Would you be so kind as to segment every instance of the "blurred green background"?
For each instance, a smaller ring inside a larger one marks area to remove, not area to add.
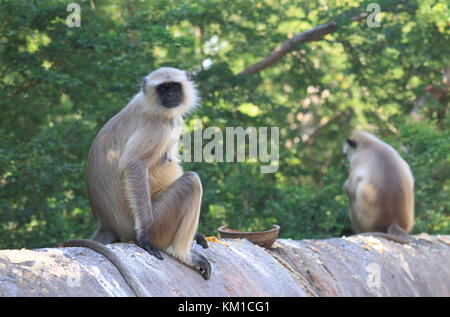
[[[91,213],[85,187],[84,173],[89,146],[99,129],[138,92],[142,76],[161,66],[170,66],[193,71],[202,97],[202,106],[187,119],[187,126],[196,118],[201,119],[204,126],[280,127],[280,167],[276,174],[260,174],[260,163],[184,163],[185,170],[196,170],[200,175],[205,189],[199,230],[208,235],[217,234],[217,228],[225,224],[234,228],[253,230],[269,228],[274,222],[282,226],[281,236],[298,239],[331,237],[351,233],[347,212],[347,199],[341,188],[349,166],[341,151],[346,136],[355,127],[368,128],[396,148],[411,166],[416,180],[416,225],[413,232],[450,233],[450,121],[449,117],[450,83],[450,5],[448,0],[377,1],[382,11],[381,27],[368,27],[365,21],[350,23],[351,18],[365,12],[369,1],[338,0],[328,1],[289,0],[201,1],[137,1],[102,0],[78,1],[81,6],[81,27],[69,28],[66,24],[68,1],[44,0],[0,0],[0,248],[44,247],[74,237],[89,237],[95,229],[95,220]],[[268,54],[281,43],[294,35],[331,20],[336,20],[339,29],[320,40],[303,44],[277,63],[253,75],[243,76],[239,73]]]

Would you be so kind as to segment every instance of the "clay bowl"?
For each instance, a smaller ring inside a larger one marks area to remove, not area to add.
[[[276,225],[272,225],[272,229],[266,231],[252,232],[245,232],[237,230],[231,229],[225,226],[220,227],[218,230],[221,238],[230,238],[232,239],[245,238],[253,243],[258,245],[269,249],[278,237],[280,226]]]

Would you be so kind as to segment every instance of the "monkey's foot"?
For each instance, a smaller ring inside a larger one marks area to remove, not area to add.
[[[141,241],[137,242],[137,245],[148,252],[151,255],[156,257],[157,259],[162,260],[164,259],[159,250],[148,242],[146,241]]]
[[[205,235],[199,234],[201,233],[196,233],[194,238],[197,244],[198,244],[204,248],[204,249],[208,248],[208,245],[206,240],[204,236]]]
[[[194,255],[193,254],[193,259],[194,267],[202,276],[205,280],[209,279],[211,275],[211,266],[207,259],[203,256],[198,254]]]

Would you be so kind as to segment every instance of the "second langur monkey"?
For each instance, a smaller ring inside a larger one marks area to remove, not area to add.
[[[64,243],[63,246],[79,246],[87,241],[84,246],[92,248],[92,243],[96,244],[97,251],[110,249],[102,245],[120,241],[135,241],[138,245],[160,260],[164,259],[158,250],[163,250],[185,264],[198,270],[205,279],[210,279],[211,267],[206,257],[191,251],[191,244],[194,239],[206,249],[207,243],[203,236],[197,233],[202,195],[202,187],[200,179],[195,172],[183,172],[177,157],[178,141],[184,121],[182,117],[196,106],[198,99],[195,87],[184,71],[173,68],[161,68],[144,77],[141,91],[115,116],[101,129],[94,141],[89,152],[87,171],[88,192],[92,209],[97,221],[98,228],[92,240],[78,240],[74,243]],[[112,260],[120,269],[119,264]]]
[[[401,243],[408,243],[412,241],[407,233],[412,230],[414,222],[414,179],[409,166],[391,146],[383,142],[370,133],[362,131],[356,131],[348,138],[343,150],[347,154],[350,165],[350,171],[349,176],[343,186],[349,198],[350,203],[349,216],[353,227],[355,231],[369,235],[379,236]]]

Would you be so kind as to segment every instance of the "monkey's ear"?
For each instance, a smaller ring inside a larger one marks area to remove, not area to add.
[[[143,77],[142,82],[142,90],[145,95],[145,91],[147,79],[146,77]]]
[[[192,71],[185,71],[187,79],[190,81],[192,80],[194,75],[193,75]]]
[[[356,148],[357,146],[357,142],[355,140],[347,138],[347,140],[346,140],[349,146],[353,148]]]

